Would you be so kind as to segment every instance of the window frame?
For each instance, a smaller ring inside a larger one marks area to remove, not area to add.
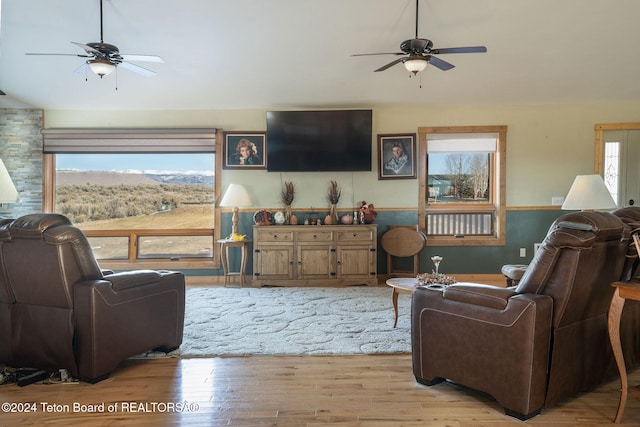
[[[418,220],[421,230],[426,233],[427,212],[450,212],[455,213],[478,212],[493,212],[495,216],[494,232],[492,236],[467,236],[463,237],[447,236],[429,236],[426,243],[427,246],[504,246],[506,242],[506,139],[507,126],[503,125],[488,126],[454,126],[422,127],[418,129],[419,158],[418,175],[419,182],[418,189],[419,204],[418,209]],[[490,196],[491,200],[487,203],[465,205],[460,203],[449,203],[441,205],[428,205],[428,165],[427,138],[429,134],[465,134],[498,133],[497,150],[491,157],[490,164]]]
[[[215,132],[215,142],[214,151],[215,155],[214,208],[213,229],[148,229],[140,230],[134,229],[97,231],[99,230],[82,230],[86,235],[92,237],[96,236],[103,237],[121,236],[129,238],[129,258],[125,260],[115,260],[107,259],[99,261],[101,268],[117,270],[142,269],[221,269],[218,241],[222,238],[220,236],[221,210],[218,206],[219,196],[221,190],[222,166],[222,129],[218,128]],[[212,236],[213,252],[211,258],[187,258],[183,259],[159,258],[152,259],[148,258],[137,258],[137,236],[150,234],[159,235]],[[53,213],[55,208],[55,178],[56,174],[55,159],[55,153],[43,152],[43,212]],[[161,149],[154,152],[162,152]]]

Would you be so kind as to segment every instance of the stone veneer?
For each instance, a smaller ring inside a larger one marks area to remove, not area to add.
[[[43,184],[43,158],[42,149],[43,139],[41,133],[43,122],[43,109],[0,109],[0,157],[4,163],[13,181],[20,196],[20,202],[13,204],[9,204],[2,209],[0,216],[16,218],[25,214],[42,212]]]

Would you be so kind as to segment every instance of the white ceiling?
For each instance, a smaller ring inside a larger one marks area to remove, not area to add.
[[[8,94],[0,97],[0,106],[26,106],[48,109],[92,109],[96,110],[330,108],[488,104],[560,104],[640,101],[640,0],[420,0],[420,37],[431,39],[436,47],[486,45],[488,53],[439,55],[457,67],[446,72],[430,67],[418,78],[409,78],[402,64],[374,74],[373,70],[399,57],[389,56],[351,57],[355,53],[398,52],[400,42],[415,36],[415,0],[104,0],[104,41],[118,46],[121,53],[159,55],[165,60],[165,64],[137,63],[158,73],[149,79],[122,68],[101,80],[95,75],[74,74],[84,59],[70,56],[26,56],[26,52],[83,54],[83,50],[69,42],[100,42],[99,0],[3,0],[1,5],[0,50],[0,89]]]

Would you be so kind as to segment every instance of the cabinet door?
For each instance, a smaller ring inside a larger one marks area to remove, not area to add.
[[[331,244],[318,245],[310,244],[300,244],[297,249],[297,278],[302,280],[313,279],[335,279],[336,275],[335,262],[335,255],[336,253]]]
[[[267,280],[280,280],[293,279],[294,275],[294,254],[292,245],[263,245],[254,251],[254,277],[262,281]]]
[[[375,260],[375,251],[372,245],[339,245],[337,248],[337,275],[338,279],[368,279],[376,276]]]

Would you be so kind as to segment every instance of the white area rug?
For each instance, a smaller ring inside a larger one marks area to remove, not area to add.
[[[264,355],[333,355],[399,353],[410,353],[410,294],[399,294],[399,318],[397,328],[393,328],[394,313],[391,298],[392,288],[359,286],[339,288],[187,288],[184,338],[182,346],[170,355],[181,357]]]

